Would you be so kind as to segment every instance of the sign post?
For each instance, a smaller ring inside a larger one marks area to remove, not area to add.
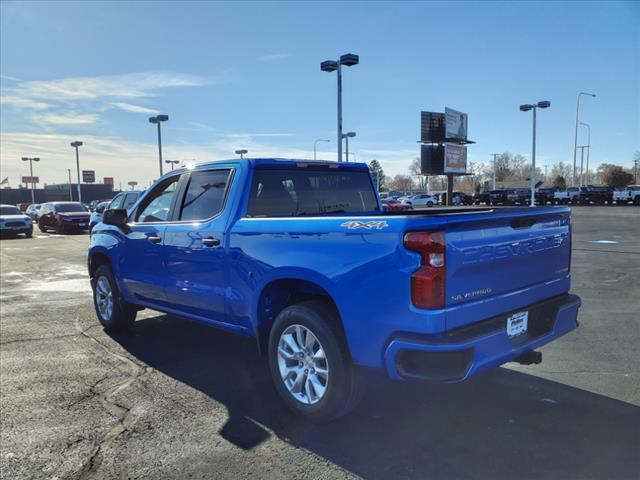
[[[83,170],[82,173],[82,181],[85,183],[95,183],[95,171]]]
[[[468,117],[465,113],[446,107],[444,113],[434,112],[421,112],[421,174],[426,175],[447,175],[447,187],[446,204],[450,206],[453,192],[453,176],[467,175],[467,151],[466,144],[475,143],[467,139],[468,127]]]

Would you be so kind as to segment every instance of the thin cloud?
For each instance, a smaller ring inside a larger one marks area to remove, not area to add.
[[[220,135],[229,138],[240,138],[261,137],[291,137],[295,135],[291,133],[233,133],[231,134],[222,134]]]
[[[292,56],[290,53],[278,53],[274,54],[270,54],[259,57],[258,58],[257,60],[261,62],[268,62],[286,59]]]
[[[47,113],[37,117],[36,121],[38,122],[56,126],[69,125],[91,125],[96,123],[100,117],[96,114],[79,114],[73,113],[63,114]]]
[[[54,80],[41,80],[21,82],[17,86],[12,87],[13,95],[28,98],[48,99],[61,101],[68,100],[92,100],[109,97],[118,98],[139,98],[155,96],[159,90],[167,88],[203,86],[214,80],[201,77],[181,74],[154,72],[144,72],[119,75],[87,77],[73,77]]]
[[[158,110],[153,109],[133,104],[122,102],[115,102],[110,105],[118,109],[129,112],[136,113],[153,114],[158,113]]]
[[[18,96],[2,96],[0,99],[0,104],[7,105],[11,105],[17,108],[24,109],[42,110],[51,108],[53,105],[49,103],[22,97]]]

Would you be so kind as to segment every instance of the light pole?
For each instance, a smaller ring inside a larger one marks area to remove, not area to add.
[[[237,149],[239,150],[235,150],[235,154],[240,155],[240,158],[243,159],[245,154],[249,153],[247,149]]]
[[[580,97],[583,95],[587,96],[596,97],[596,95],[591,93],[584,92],[580,92],[577,97],[576,117],[575,128],[574,146],[573,163],[573,177],[572,182],[574,187],[576,184],[576,166],[577,144],[579,119]]]
[[[536,114],[537,108],[546,108],[550,107],[550,101],[540,101],[534,104],[525,104],[520,106],[520,111],[527,112],[525,111],[533,110],[533,118],[532,141],[532,153],[531,182],[531,195],[530,206],[535,208],[535,194],[536,172],[535,158],[536,150]]]
[[[496,188],[496,161],[497,157],[501,154],[495,153],[491,154],[489,154],[493,156],[493,190],[497,189]]]
[[[587,146],[578,146],[578,147],[581,151],[581,156],[579,180],[579,186],[584,186],[583,180],[584,180],[583,174],[584,156],[584,150]]]
[[[342,162],[342,74],[341,69],[342,65],[350,67],[359,64],[359,56],[354,54],[344,54],[336,61],[328,60],[321,63],[321,70],[327,72],[337,71],[337,125],[338,157],[338,162]]]
[[[82,146],[84,142],[80,141],[75,141],[70,143],[71,146],[75,148],[76,155],[77,173],[77,177],[78,185],[77,183],[78,198],[78,202],[82,204],[81,191],[80,175],[79,156],[79,152],[78,147]]]
[[[181,162],[177,160],[165,160],[165,164],[166,163],[171,165],[171,171],[175,170],[174,169],[174,165],[175,165]]]
[[[161,136],[161,123],[170,120],[168,115],[161,114],[153,117],[149,117],[149,122],[157,125],[158,146],[159,156],[159,162],[160,176],[164,175],[163,174],[163,168]]]
[[[328,139],[316,139],[314,142],[314,161],[316,160],[317,148],[317,143],[320,142],[330,142],[330,140]]]
[[[34,191],[35,185],[33,177],[33,167],[32,165],[34,161],[39,163],[40,159],[39,157],[22,157],[22,161],[29,161],[30,165],[31,187],[31,192],[32,204],[35,204],[35,195]]]
[[[349,138],[352,138],[356,136],[356,133],[354,132],[349,132],[347,133],[342,135],[342,138],[344,138],[346,142],[346,161],[349,162]]]
[[[585,186],[589,184],[589,167],[590,147],[590,125],[586,123],[580,121],[580,125],[586,126],[588,130],[587,154],[586,171],[586,182]]]
[[[69,193],[69,200],[72,201],[73,201],[72,194],[71,173],[71,169],[67,169],[68,173],[68,177]]]

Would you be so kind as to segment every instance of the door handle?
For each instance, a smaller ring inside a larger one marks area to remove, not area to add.
[[[216,238],[212,237],[208,237],[203,239],[202,240],[203,245],[208,247],[219,246],[220,244],[220,240]]]
[[[147,238],[150,242],[155,244],[160,243],[162,239],[161,238],[160,236],[148,236]]]

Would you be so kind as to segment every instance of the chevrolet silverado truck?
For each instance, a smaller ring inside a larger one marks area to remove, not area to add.
[[[265,356],[276,391],[292,410],[318,422],[336,418],[353,409],[363,392],[363,376],[377,370],[394,379],[439,382],[459,382],[510,361],[538,364],[542,356],[535,349],[577,328],[580,299],[570,293],[571,226],[568,206],[435,209],[415,211],[384,212],[366,164],[273,159],[239,159],[201,164],[167,173],[139,198],[131,209],[106,209],[102,223],[95,225],[88,253],[88,266],[97,317],[107,331],[132,328],[137,311],[148,308],[254,338],[259,352]]]

